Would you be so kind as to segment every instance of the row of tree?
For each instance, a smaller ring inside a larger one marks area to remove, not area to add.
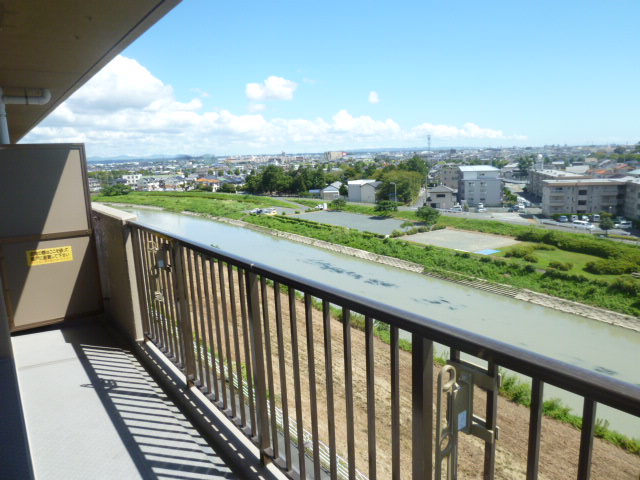
[[[367,163],[360,161],[344,166],[339,170],[328,172],[322,167],[315,168],[301,167],[295,170],[286,170],[282,167],[274,166],[268,166],[262,170],[254,171],[246,177],[245,191],[256,194],[303,194],[312,189],[321,189],[336,181],[343,183],[343,187],[340,191],[341,195],[347,196],[347,181],[368,178],[383,182],[378,192],[378,199],[410,203],[418,196],[420,189],[426,182],[428,171],[427,163],[417,155],[407,160],[396,164],[382,164],[378,162]]]
[[[321,189],[327,186],[326,173],[322,168],[315,168],[301,167],[296,170],[286,170],[281,167],[270,165],[260,171],[255,171],[246,177],[245,186],[244,188],[246,192],[257,194],[265,193],[270,194],[284,193],[289,194],[299,194],[308,192],[311,189]]]

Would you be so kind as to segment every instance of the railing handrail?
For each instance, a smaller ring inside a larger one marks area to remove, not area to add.
[[[227,263],[317,297],[361,314],[371,317],[482,359],[492,361],[501,366],[619,410],[640,417],[640,387],[576,366],[487,337],[440,322],[419,314],[411,312],[352,293],[269,266],[180,236],[168,231],[129,220],[127,224],[181,243],[198,252],[215,257]]]

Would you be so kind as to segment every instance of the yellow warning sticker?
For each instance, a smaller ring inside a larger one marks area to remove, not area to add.
[[[35,250],[26,251],[27,262],[28,266],[34,266],[55,263],[71,261],[73,260],[72,246],[62,246],[64,247],[59,247]]]

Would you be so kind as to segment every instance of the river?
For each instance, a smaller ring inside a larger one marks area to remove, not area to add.
[[[320,249],[238,227],[193,216],[140,208],[122,208],[137,215],[141,222],[205,244],[214,244],[221,249],[295,274],[339,287],[459,327],[584,368],[640,386],[640,333],[563,312],[380,264]],[[608,420],[612,428],[633,437],[640,437],[640,419],[622,413],[600,405],[597,416]],[[579,414],[583,411],[581,398],[547,385],[544,398],[559,397]]]

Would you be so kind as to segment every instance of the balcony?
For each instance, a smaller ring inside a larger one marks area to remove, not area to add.
[[[586,480],[595,467],[594,478],[630,478],[640,470],[640,458],[630,455],[624,465],[610,463],[611,446],[594,437],[598,402],[640,417],[640,388],[606,377],[310,280],[267,268],[207,246],[138,224],[132,216],[100,206],[93,214],[108,321],[87,319],[12,337],[33,466],[39,478],[302,478],[326,479],[447,478],[457,472],[460,478],[511,478],[516,470],[521,478],[560,478],[558,472]],[[546,449],[541,445],[548,419],[544,419],[542,395],[547,383],[584,397],[582,430]],[[499,368],[507,368],[532,378],[531,406],[526,422],[510,422],[502,415],[508,405],[498,396]],[[446,364],[434,357],[434,343],[451,348]],[[470,356],[484,365],[469,364]]]

